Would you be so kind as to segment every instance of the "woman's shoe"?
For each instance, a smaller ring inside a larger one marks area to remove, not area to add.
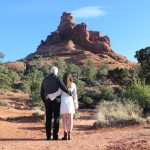
[[[67,132],[64,132],[64,138],[63,136],[62,140],[67,140]]]
[[[68,140],[71,140],[71,134],[72,133],[68,132]]]

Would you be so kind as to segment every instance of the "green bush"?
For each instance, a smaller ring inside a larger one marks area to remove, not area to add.
[[[97,71],[95,67],[93,62],[90,60],[87,62],[87,65],[83,65],[83,67],[81,69],[82,76],[85,78],[87,83],[89,83],[93,81],[94,79],[95,81]]]
[[[20,81],[20,77],[16,71],[10,69],[9,72],[8,76],[10,77],[13,83],[19,81]]]
[[[150,86],[148,85],[146,85],[145,81],[143,81],[138,78],[139,79],[135,79],[127,90],[125,94],[126,97],[138,102],[141,107],[146,110],[150,109]]]
[[[84,88],[82,95],[81,93],[80,102],[82,103],[82,107],[90,107],[94,108],[101,100],[101,92],[98,90],[90,89],[86,89]]]
[[[78,98],[80,98],[83,94],[85,90],[84,86],[85,88],[85,82],[84,82],[80,80],[75,78],[74,81],[76,83],[77,89]]]
[[[9,69],[5,66],[2,64],[0,64],[0,79],[1,87],[0,88],[9,89],[10,91],[13,87],[13,83],[20,80],[20,76],[18,75],[17,71],[10,69]]]
[[[0,88],[11,90],[12,82],[11,78],[5,74],[0,74],[0,79],[1,87]]]
[[[108,77],[112,79],[112,80],[121,84],[125,81],[131,80],[135,77],[133,76],[132,76],[135,72],[132,71],[125,68],[126,69],[120,68],[116,68],[113,70],[109,70],[108,76],[110,76]]]
[[[49,74],[50,72],[50,68],[49,70],[50,66],[49,65],[45,65],[43,66],[38,70],[40,71],[44,74],[42,75],[45,76]]]
[[[101,90],[101,95],[102,99],[107,100],[113,100],[114,98],[114,90],[111,88],[105,88]]]
[[[30,100],[31,104],[36,106],[37,105],[41,103],[42,101],[40,95],[41,84],[42,80],[39,80],[31,84],[31,92],[30,97],[31,99]]]
[[[43,75],[41,71],[36,70],[29,75],[30,83],[31,83],[30,86],[31,93],[30,94],[31,102],[35,105],[41,102],[40,92],[41,88],[41,84],[43,79]]]
[[[58,70],[58,76],[61,78],[63,78],[63,76],[66,71],[66,66],[67,66],[65,61],[62,59],[57,58],[59,59],[54,59],[54,61],[52,65],[53,66],[57,66]]]
[[[92,107],[93,107],[93,99],[92,99],[89,97],[83,97],[82,102],[84,107],[89,107],[87,108]]]
[[[96,75],[98,79],[104,77],[102,78],[107,77],[108,73],[108,69],[104,68],[103,69],[99,69],[97,72],[97,75]]]
[[[100,81],[100,84],[103,85],[111,85],[112,84],[111,80],[102,78]]]
[[[12,81],[11,77],[9,76],[9,72],[8,68],[7,68],[2,64],[0,64],[0,81],[1,87],[0,88],[9,89],[11,89]]]
[[[29,80],[26,80],[22,81],[22,83],[20,87],[20,89],[26,93],[30,93],[31,92],[30,88],[30,84],[31,84]]]
[[[124,98],[126,91],[126,89],[120,86],[118,88],[117,86],[114,90],[115,97],[118,101],[118,99],[121,100]]]
[[[94,104],[98,104],[96,103],[100,102],[102,95],[101,91],[92,89],[93,90],[86,90],[84,95],[87,96],[88,96],[92,99],[94,100]]]
[[[72,64],[68,64],[66,70],[67,72],[71,73],[74,78],[79,78],[80,74],[81,74],[81,70],[80,67],[76,66],[78,65]]]

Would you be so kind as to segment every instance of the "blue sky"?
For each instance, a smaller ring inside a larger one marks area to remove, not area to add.
[[[71,12],[74,17],[76,25],[82,22],[85,22],[87,26],[88,30],[99,31],[104,35],[109,36],[111,42],[111,46],[113,50],[117,53],[127,57],[131,61],[137,61],[134,57],[136,51],[146,47],[150,45],[150,21],[149,17],[150,13],[150,0],[1,0],[0,3],[0,52],[4,52],[5,58],[1,61],[5,62],[10,61],[15,61],[19,59],[24,58],[29,54],[35,52],[42,39],[45,40],[47,36],[52,32],[56,30],[59,24],[61,15],[64,11]]]

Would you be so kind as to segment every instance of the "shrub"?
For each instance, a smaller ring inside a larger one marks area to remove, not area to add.
[[[132,83],[130,87],[126,90],[125,96],[128,98],[132,99],[134,101],[138,102],[141,107],[146,110],[149,110],[150,108],[150,86],[148,85],[146,85],[145,81],[143,81],[139,79],[135,79]]]
[[[86,77],[86,82],[90,83],[91,82],[95,79],[97,71],[95,67],[93,62],[90,60],[87,62],[87,65],[83,65],[83,66],[81,69],[82,75],[85,79]]]
[[[19,81],[20,80],[20,76],[18,75],[17,71],[10,69],[9,69],[5,66],[2,64],[0,64],[0,78],[1,88],[2,88],[6,89],[11,90],[12,86],[13,88],[13,84],[15,81]]]
[[[40,110],[42,109],[37,108],[36,107],[35,112],[32,113],[32,116],[35,117],[44,116],[45,112],[44,114],[44,111]]]
[[[97,78],[106,77],[107,77],[108,73],[108,69],[104,68],[103,69],[99,69],[97,72],[97,76],[96,74]]]
[[[84,106],[89,108],[90,107],[94,106],[93,105],[93,99],[92,99],[89,97],[83,97],[82,101]]]
[[[7,75],[11,78],[12,82],[13,83],[17,81],[20,81],[20,77],[16,71],[10,69],[9,71],[9,75]]]
[[[94,100],[94,104],[96,104],[101,101],[101,97],[102,97],[101,91],[97,90],[91,90],[90,97]]]
[[[112,84],[111,80],[107,79],[103,80],[105,79],[101,79],[100,82],[102,85],[111,85]]]
[[[22,81],[22,83],[20,87],[20,89],[26,93],[30,93],[31,92],[30,88],[30,84],[31,84],[29,80],[26,80]]]
[[[126,89],[120,86],[115,88],[114,87],[115,97],[118,101],[119,98],[122,102],[122,97],[123,99],[126,92]]]
[[[80,74],[81,74],[81,70],[77,65],[73,64],[68,64],[66,70],[67,72],[71,73],[74,78],[79,78]]]
[[[61,78],[63,78],[63,76],[66,71],[66,66],[67,66],[65,61],[62,59],[56,58],[58,59],[54,59],[54,61],[52,65],[55,66],[59,67],[58,68],[58,76]]]
[[[5,74],[1,73],[3,74],[0,74],[0,78],[1,88],[11,90],[12,81],[10,77]]]
[[[43,79],[43,74],[40,70],[36,69],[31,71],[28,70],[28,74],[26,76],[25,80],[22,85],[21,87],[23,91],[28,92],[30,95],[30,104],[33,105],[40,105],[41,100],[40,95],[41,84]]]
[[[31,86],[31,92],[30,96],[31,100],[30,99],[31,104],[37,106],[35,105],[40,105],[40,103],[42,103],[41,97],[40,96],[40,92],[42,80],[38,79],[40,80],[36,80],[38,81],[32,83]]]
[[[112,100],[114,97],[114,90],[111,88],[105,88],[101,90],[101,93],[102,99],[107,100]]]
[[[10,106],[10,103],[9,105],[8,100],[4,99],[1,99],[0,102],[0,106]]]
[[[4,95],[3,94],[5,93],[4,89],[0,88],[0,94]]]
[[[122,102],[112,101],[113,102],[104,101],[99,104],[97,108],[97,111],[95,115],[96,119],[97,120],[96,125],[100,127],[108,126],[125,125],[136,123],[140,123],[142,119],[141,116],[142,111],[141,107],[137,104],[127,100],[127,101]]]
[[[150,117],[147,117],[146,120],[149,125],[150,123]]]
[[[134,76],[131,76],[136,74],[132,74],[134,73],[132,71],[125,68],[126,69],[120,68],[116,68],[113,70],[109,70],[108,75],[110,78],[117,82],[121,83],[122,85],[122,82],[130,80],[129,81],[132,79],[133,79]]]
[[[82,81],[77,79],[74,79],[74,83],[75,82],[77,86],[77,92],[79,100],[80,98],[83,94],[85,90],[84,86],[85,88],[85,82]]]
[[[84,89],[83,93],[82,93],[80,101],[81,101],[83,106],[88,107],[88,106],[91,107],[95,107],[96,104],[101,101],[101,92],[99,90],[87,89],[89,90]],[[86,99],[88,97],[87,101],[92,101],[89,106],[88,103],[87,105]]]
[[[47,65],[42,66],[40,69],[40,70],[43,74],[43,76],[45,76],[49,74],[50,73],[49,66],[50,65],[45,64]]]

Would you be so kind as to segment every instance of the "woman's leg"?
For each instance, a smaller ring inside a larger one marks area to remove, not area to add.
[[[73,128],[73,114],[69,113],[68,116],[68,132],[71,132]]]
[[[67,114],[62,114],[62,120],[64,132],[67,132]]]
[[[62,116],[62,120],[64,132],[64,136],[63,136],[62,140],[67,140],[67,114],[63,114]]]
[[[71,133],[73,129],[73,114],[68,114],[68,140],[72,139],[71,138]]]

